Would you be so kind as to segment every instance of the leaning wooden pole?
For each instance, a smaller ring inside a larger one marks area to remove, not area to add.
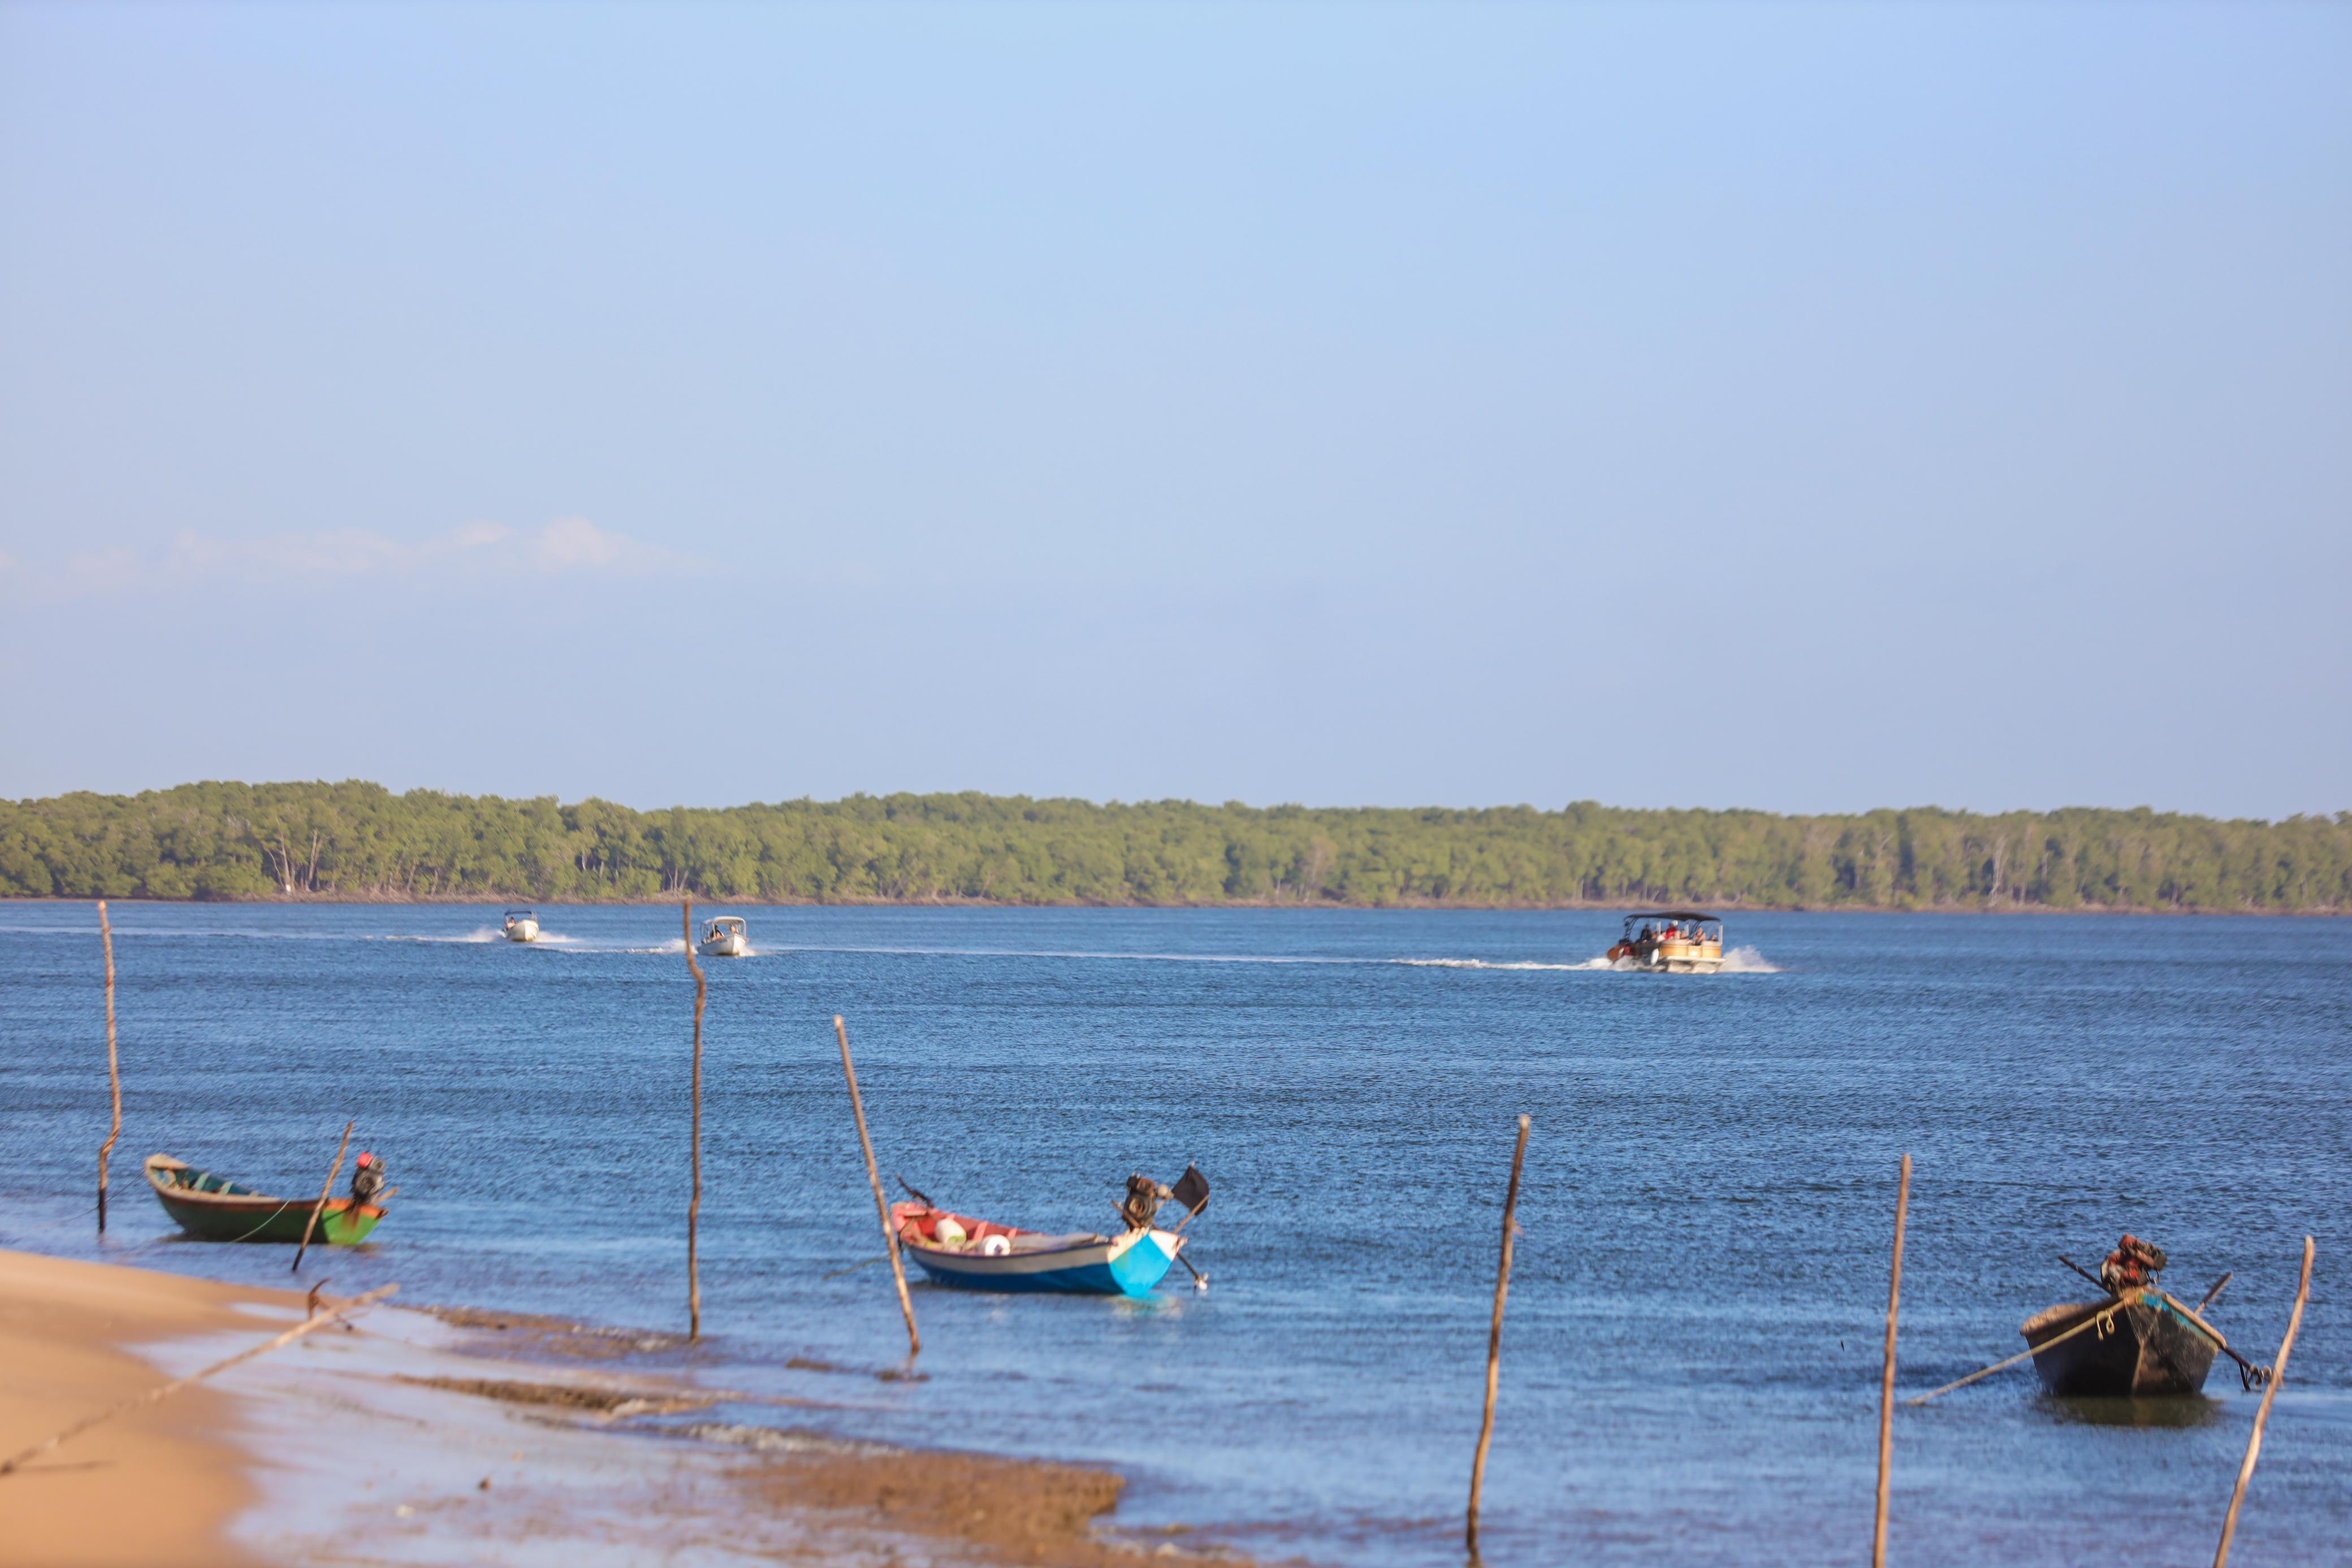
[[[2298,1333],[2308,1297],[2315,1253],[2314,1238],[2305,1236],[2300,1281],[2290,1321],[2260,1402],[2218,1544],[2213,1568],[2226,1568],[2242,1506],[2261,1450],[2265,1426],[2278,1387],[2284,1378],[2291,1349]]]
[[[893,1271],[897,1293],[909,1337],[910,1358],[919,1354],[919,1338],[908,1292],[897,1233],[889,1219],[889,1214],[862,1107],[862,1102],[842,1015],[835,1015],[835,1023],[854,1113],[870,1183]]]
[[[1491,1444],[1499,1383],[1499,1351],[1514,1251],[1516,1203],[1520,1189],[1522,1168],[1532,1120],[1528,1114],[1519,1116],[1517,1135],[1503,1217],[1497,1281],[1495,1292],[1486,1371],[1484,1413],[1474,1460],[1467,1510],[1465,1545],[1472,1558],[1478,1554],[1478,1531],[1484,1473]]]
[[[121,1096],[119,1066],[115,999],[116,972],[107,903],[101,899],[97,902],[104,956],[104,998],[108,1062],[111,1104],[110,1130],[98,1155],[97,1228],[101,1237],[105,1230],[110,1155],[121,1130]]]
[[[1901,1158],[1885,1331],[1879,1427],[1878,1469],[1872,1559],[1873,1568],[1884,1568],[1885,1562],[1892,1460],[1892,1436],[1900,1290],[1912,1162],[1907,1152]]]
[[[691,1094],[691,1186],[688,1221],[688,1299],[690,1338],[699,1340],[699,1306],[698,1244],[698,1215],[702,1188],[700,1153],[702,1061],[702,1022],[707,998],[707,980],[696,955],[690,899],[681,904],[687,960],[695,980]]]
[[[314,1230],[319,1222],[345,1155],[355,1121],[347,1121],[338,1150],[319,1197],[306,1222],[302,1239],[289,1271],[298,1271]]]

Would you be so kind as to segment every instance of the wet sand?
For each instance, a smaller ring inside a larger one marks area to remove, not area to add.
[[[1123,1482],[1104,1470],[953,1452],[911,1452],[827,1437],[821,1405],[773,1401],[775,1424],[696,1420],[728,1392],[610,1364],[636,1342],[629,1333],[509,1315],[375,1308],[350,1328],[321,1331],[161,1402],[108,1421],[0,1479],[0,1563],[251,1564],[269,1563],[593,1564],[646,1562],[1081,1567],[1231,1556],[1103,1531]],[[261,1342],[303,1317],[299,1293],[220,1286],[162,1273],[0,1250],[0,1446],[12,1454],[96,1411]]]
[[[0,1563],[241,1563],[251,1560],[226,1541],[224,1527],[256,1497],[234,1439],[236,1413],[226,1396],[200,1387],[103,1424],[0,1480]],[[154,1367],[128,1348],[140,1343],[252,1327],[237,1305],[250,1292],[176,1277],[0,1250],[0,1459],[42,1441],[81,1417],[154,1386],[161,1379]]]

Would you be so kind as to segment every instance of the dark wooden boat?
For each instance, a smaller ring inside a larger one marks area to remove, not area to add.
[[[2200,1394],[2220,1346],[2219,1342],[2156,1289],[2134,1289],[2095,1303],[2063,1303],[2028,1318],[2020,1330],[2033,1349],[2035,1368],[2051,1394],[2067,1396],[2175,1396]],[[2082,1324],[2117,1307],[2122,1306],[2102,1325],[2069,1334]]]
[[[262,1194],[189,1166],[169,1155],[156,1154],[144,1161],[144,1172],[163,1209],[187,1234],[205,1240],[299,1243],[317,1198],[286,1199]],[[315,1242],[344,1246],[364,1240],[387,1211],[380,1205],[355,1206],[348,1197],[329,1197],[310,1238]]]

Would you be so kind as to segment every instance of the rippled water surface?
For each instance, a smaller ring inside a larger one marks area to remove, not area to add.
[[[2128,1228],[2169,1249],[2177,1295],[2234,1268],[2216,1325],[2266,1360],[2284,1328],[2304,1233],[2320,1239],[2313,1304],[2273,1417],[2233,1563],[2352,1562],[2352,1312],[2342,1292],[2352,1188],[2352,923],[2249,919],[1735,915],[1752,973],[1669,978],[1589,969],[1616,925],[1599,914],[748,909],[757,956],[709,964],[701,1375],[717,1385],[821,1399],[843,1433],[1116,1462],[1133,1479],[1123,1520],[1192,1525],[1269,1557],[1374,1565],[1456,1563],[1515,1114],[1534,1115],[1486,1510],[1488,1563],[1813,1563],[1867,1561],[1878,1366],[1897,1155],[1916,1158],[1902,1343],[1905,1391],[1920,1391],[2015,1350],[2024,1316],[2084,1292],[2054,1255],[2090,1261]],[[682,1328],[690,993],[673,910],[550,909],[538,947],[489,940],[495,911],[448,907],[115,907],[126,1110],[108,1239],[90,1238],[91,1171],[107,1121],[99,944],[88,905],[0,904],[0,1243],[258,1282],[284,1281],[286,1251],[177,1240],[137,1175],[142,1156],[164,1150],[273,1191],[314,1191],[347,1116],[403,1189],[374,1245],[305,1268],[351,1291],[397,1279],[404,1297]],[[1892,1556],[1904,1565],[2208,1561],[2254,1406],[2225,1364],[2189,1406],[2064,1406],[2009,1374],[1899,1417]],[[916,1287],[927,1381],[877,1381],[905,1350],[885,1268],[844,1273],[879,1245],[829,1022],[847,1015],[881,1163],[951,1207],[1054,1229],[1105,1227],[1129,1170],[1171,1178],[1195,1159],[1217,1185],[1192,1254],[1214,1280],[1201,1295],[1180,1274],[1150,1301],[991,1297]]]

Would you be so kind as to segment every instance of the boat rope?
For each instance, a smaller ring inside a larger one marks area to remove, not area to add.
[[[281,1203],[257,1224],[238,1237],[231,1239],[230,1244],[240,1242],[252,1237],[288,1209],[296,1206],[298,1200],[286,1200]]]
[[[1916,1406],[2015,1364],[2080,1333],[2097,1328],[2104,1338],[2105,1325],[2130,1302],[2118,1300],[2115,1304],[2066,1332],[2019,1354],[1994,1364],[1928,1393],[1906,1400],[1906,1406]]]
[[[107,1408],[0,1462],[0,1477],[17,1472],[28,1461],[62,1445],[65,1441],[120,1414],[159,1400],[184,1387],[283,1345],[308,1333],[341,1321],[350,1313],[388,1297],[401,1288],[395,1282],[352,1299],[322,1315],[311,1317],[271,1339],[180,1379],[173,1380]]]

